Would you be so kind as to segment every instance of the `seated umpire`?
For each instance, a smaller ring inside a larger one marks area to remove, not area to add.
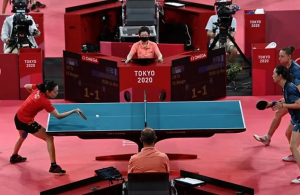
[[[128,63],[136,53],[137,55],[137,57],[140,58],[154,58],[156,53],[159,62],[161,62],[163,61],[163,57],[156,43],[149,40],[150,32],[149,28],[144,26],[139,29],[139,35],[140,41],[133,44],[133,45],[129,53],[125,62],[126,63]]]
[[[153,172],[165,172],[169,173],[169,160],[168,156],[164,153],[157,151],[154,146],[157,139],[155,132],[152,128],[146,127],[141,133],[141,137],[140,139],[143,144],[143,149],[139,153],[132,156],[129,162],[128,169],[128,173],[134,173]]]

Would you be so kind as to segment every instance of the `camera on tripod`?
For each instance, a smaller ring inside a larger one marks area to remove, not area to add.
[[[233,17],[231,16],[233,15],[237,12],[236,11],[232,9],[230,9],[230,5],[232,4],[232,0],[231,1],[223,0],[216,0],[215,5],[217,8],[218,21],[215,23],[214,23],[219,29],[219,41],[221,44],[225,44],[227,41],[227,33],[230,32],[234,31],[236,30],[231,27]]]
[[[16,14],[14,15],[13,20],[13,27],[10,39],[9,46],[9,47],[13,47],[12,48],[11,52],[14,48],[32,48],[32,43],[28,40],[28,36],[33,36],[35,32],[31,35],[29,29],[29,27],[33,24],[32,20],[27,18],[25,14],[29,12],[28,5],[28,0],[12,0],[11,3],[13,4],[12,8],[13,6],[12,12]]]

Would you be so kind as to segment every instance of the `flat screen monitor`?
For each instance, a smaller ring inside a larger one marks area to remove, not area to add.
[[[133,62],[142,66],[146,66],[151,64],[152,63],[157,59],[155,58],[133,58],[132,60]]]

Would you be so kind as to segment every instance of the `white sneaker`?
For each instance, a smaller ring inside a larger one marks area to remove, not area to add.
[[[282,160],[286,162],[296,162],[293,155],[289,155],[289,156],[283,158]]]
[[[291,181],[291,183],[298,184],[300,184],[300,176],[295,179]]]
[[[253,136],[257,141],[261,142],[267,146],[269,146],[271,141],[271,139],[268,139],[267,136],[259,136],[255,134]]]

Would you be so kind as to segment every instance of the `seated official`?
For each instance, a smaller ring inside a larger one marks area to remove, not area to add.
[[[140,58],[153,58],[155,57],[155,53],[158,57],[158,61],[161,62],[163,61],[163,57],[156,43],[149,40],[150,35],[150,31],[148,27],[141,27],[139,30],[139,35],[140,41],[136,43],[134,43],[129,53],[125,62],[126,63],[128,63],[136,53],[137,55],[137,57]]]
[[[155,172],[165,172],[169,173],[170,168],[169,167],[169,160],[168,156],[164,153],[157,151],[154,146],[157,139],[156,135],[153,129],[148,127],[141,132],[141,137],[140,139],[143,144],[143,149],[139,153],[132,156],[129,162],[128,169],[128,173],[134,173]]]
[[[16,13],[17,11],[20,12],[24,12],[22,13],[14,14],[6,18],[2,26],[1,39],[4,43],[4,53],[18,53],[18,45],[15,43],[19,43],[21,45],[20,48],[36,48],[38,47],[36,42],[34,38],[34,36],[36,37],[40,36],[40,32],[37,28],[36,24],[33,19],[31,15],[25,15],[25,19],[28,21],[32,20],[32,26],[31,24],[28,28],[28,32],[23,32],[26,30],[22,28],[17,29],[15,24],[17,23],[18,19],[20,19],[21,15],[24,15],[27,9],[28,4],[16,4],[18,5],[13,5],[13,9],[12,12]]]

